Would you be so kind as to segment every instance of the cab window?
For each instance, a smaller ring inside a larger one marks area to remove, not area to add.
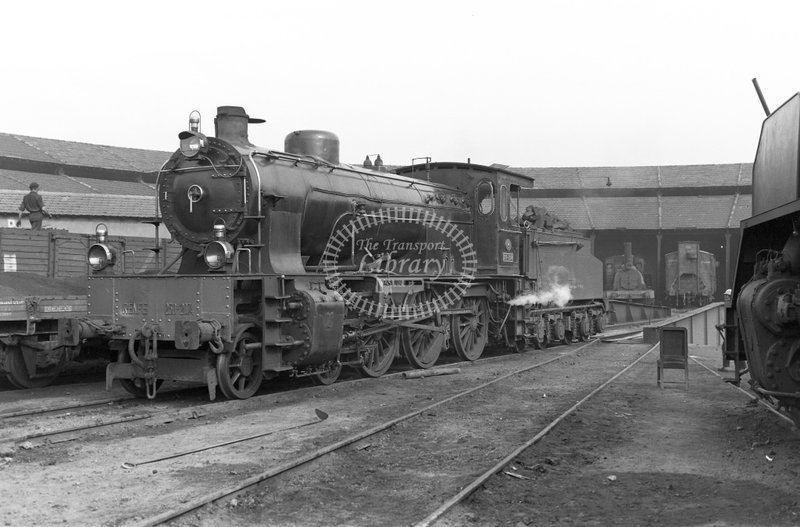
[[[505,185],[501,185],[499,193],[499,200],[500,216],[502,221],[506,222],[509,216],[510,202],[509,188]]]
[[[489,181],[485,180],[480,182],[476,188],[476,202],[478,206],[478,209],[482,214],[487,215],[493,213],[495,200],[493,184]]]

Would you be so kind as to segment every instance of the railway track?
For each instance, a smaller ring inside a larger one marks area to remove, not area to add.
[[[758,404],[772,413],[787,424],[793,427],[797,427],[792,419],[774,406],[771,405],[748,390],[734,384],[729,383],[731,387],[746,396],[753,402]],[[708,366],[702,361],[690,356],[691,360],[719,378],[724,380],[725,378],[712,368]]]
[[[367,440],[378,442],[385,441],[380,437],[420,417],[455,406],[463,408],[466,404],[465,400],[471,397],[478,398],[478,393],[500,385],[515,377],[523,376],[557,361],[568,359],[592,346],[596,347],[599,343],[593,342],[572,350],[567,354],[530,364],[422,407],[307,453],[297,458],[274,465],[263,471],[228,487],[217,490],[154,516],[142,520],[137,525],[155,525],[172,521],[181,524],[181,519],[191,512],[209,504],[251,492],[256,492],[260,488],[304,465],[325,464],[327,458],[349,450],[368,451],[373,443],[365,444]],[[646,353],[629,362],[619,371],[585,396],[578,402],[551,420],[530,439],[521,442],[511,452],[465,486],[461,481],[458,487],[462,492],[448,499],[442,499],[443,507],[431,512],[431,516],[420,521],[419,525],[428,525],[455,503],[468,494],[504,465],[522,449],[527,448],[543,437],[564,418],[643,358]],[[364,473],[357,467],[348,462],[348,470],[356,474]],[[315,468],[311,467],[304,470],[316,472]],[[281,483],[275,482],[273,486],[281,486]]]
[[[73,441],[80,438],[78,434],[88,434],[95,430],[117,425],[125,425],[133,422],[168,418],[170,422],[176,419],[194,419],[198,414],[207,415],[215,405],[242,406],[257,404],[260,397],[271,395],[270,393],[256,395],[247,402],[219,400],[212,403],[206,402],[184,406],[185,400],[181,399],[172,402],[168,408],[160,410],[153,407],[166,402],[162,399],[167,395],[162,392],[161,399],[153,402],[137,398],[131,395],[71,402],[59,405],[40,406],[25,410],[0,412],[0,422],[3,426],[0,435],[0,444],[18,444],[25,441],[35,440],[42,442],[59,435],[70,434]],[[444,360],[440,368],[431,371],[409,370],[415,373],[435,373],[451,367],[485,363],[502,359],[506,354],[483,357],[473,362],[459,362]],[[393,367],[393,372],[385,376],[410,374],[407,366]],[[30,422],[25,419],[47,415],[50,422]],[[67,417],[70,422],[85,420],[87,424],[62,426]],[[357,382],[368,380],[358,377],[350,377],[342,382]],[[117,417],[121,410],[128,416],[121,418]],[[170,394],[180,398],[181,392],[177,391]],[[35,427],[36,432],[25,431],[31,427]],[[91,412],[84,415],[78,412],[83,410]],[[97,389],[103,389],[99,383]],[[125,407],[119,408],[122,403]]]
[[[248,400],[212,403],[203,409],[203,419],[192,419],[192,408],[167,409],[154,416],[124,416],[130,422],[106,423],[101,430],[61,430],[58,438],[38,436],[40,447],[18,453],[13,464],[5,467],[6,475],[16,474],[45,492],[58,495],[64,484],[50,483],[62,469],[64,477],[94,497],[91,506],[70,500],[62,504],[66,521],[149,525],[170,521],[178,524],[208,503],[219,503],[263,488],[334,463],[339,457],[366,456],[366,465],[354,472],[366,474],[388,449],[394,450],[391,438],[430,438],[401,456],[412,460],[429,442],[455,448],[475,448],[475,452],[489,451],[496,464],[502,450],[514,450],[497,444],[495,431],[484,437],[477,421],[474,433],[463,433],[463,419],[479,418],[498,428],[535,418],[537,424],[564,412],[564,403],[578,392],[591,391],[576,378],[573,388],[565,389],[561,384],[576,371],[597,371],[618,366],[619,353],[601,350],[610,346],[625,349],[624,356],[638,356],[643,345],[593,343],[584,346],[558,347],[540,352],[489,357],[473,363],[449,363],[446,368],[460,367],[461,374],[405,381],[402,370],[379,379],[367,379],[263,394]],[[509,411],[508,389],[519,390],[524,404]],[[441,419],[451,428],[439,437],[430,436]],[[14,519],[24,523],[38,520],[34,510]],[[525,443],[520,430],[510,431],[518,445]],[[482,407],[480,401],[496,401],[497,406],[492,411]],[[313,407],[331,415],[321,420]],[[437,507],[447,499],[438,492]],[[488,466],[480,455],[476,466]],[[419,514],[405,523],[414,523],[423,517]],[[35,466],[49,467],[39,475]],[[103,509],[111,509],[105,516],[97,516]],[[141,497],[134,502],[128,500],[132,494]],[[115,412],[114,407],[101,407],[104,411]],[[336,478],[346,471],[337,468]]]

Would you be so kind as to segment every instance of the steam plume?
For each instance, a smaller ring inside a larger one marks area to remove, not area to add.
[[[564,307],[572,298],[570,286],[566,283],[569,279],[569,270],[562,266],[550,266],[542,282],[540,291],[532,293],[523,294],[508,301],[509,304],[514,306],[539,304],[544,305],[552,304],[558,307]]]

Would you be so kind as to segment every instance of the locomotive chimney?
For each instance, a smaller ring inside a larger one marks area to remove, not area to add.
[[[625,264],[630,264],[632,267],[633,263],[632,246],[632,242],[625,242],[624,245]]]
[[[217,138],[227,141],[233,144],[251,145],[248,136],[248,124],[256,124],[266,122],[262,119],[254,118],[250,118],[242,107],[236,106],[219,106],[215,121],[215,134]]]

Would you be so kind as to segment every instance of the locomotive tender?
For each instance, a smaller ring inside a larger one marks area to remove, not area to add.
[[[217,386],[229,399],[253,396],[263,380],[285,373],[327,384],[335,381],[343,365],[355,366],[368,376],[381,376],[401,354],[416,368],[433,367],[442,351],[452,347],[463,360],[476,360],[489,342],[516,348],[587,338],[604,328],[602,264],[591,255],[589,241],[579,233],[532,230],[518,216],[520,190],[533,185],[531,179],[507,170],[468,163],[425,163],[389,173],[339,163],[338,138],[327,131],[297,131],[287,135],[284,151],[265,150],[249,143],[247,125],[264,121],[250,118],[240,106],[221,106],[215,120],[215,137],[204,136],[193,111],[189,130],[179,133],[180,147],[161,168],[156,186],[158,210],[152,224],[164,223],[182,248],[177,274],[167,274],[174,261],[156,274],[116,273],[112,265],[120,256],[104,242],[107,232],[100,232],[89,253],[87,316],[64,323],[60,335],[63,346],[78,346],[85,338],[104,338],[118,357],[107,369],[107,387],[117,378],[132,393],[153,398],[163,379],[205,383],[213,400]]]
[[[743,348],[748,364],[752,389],[762,397],[783,405],[796,422],[800,421],[800,228],[800,92],[771,114],[761,99],[768,116],[763,123],[753,168],[753,216],[741,222],[741,240],[730,307],[726,317],[739,337],[726,340],[727,351],[736,356]]]

